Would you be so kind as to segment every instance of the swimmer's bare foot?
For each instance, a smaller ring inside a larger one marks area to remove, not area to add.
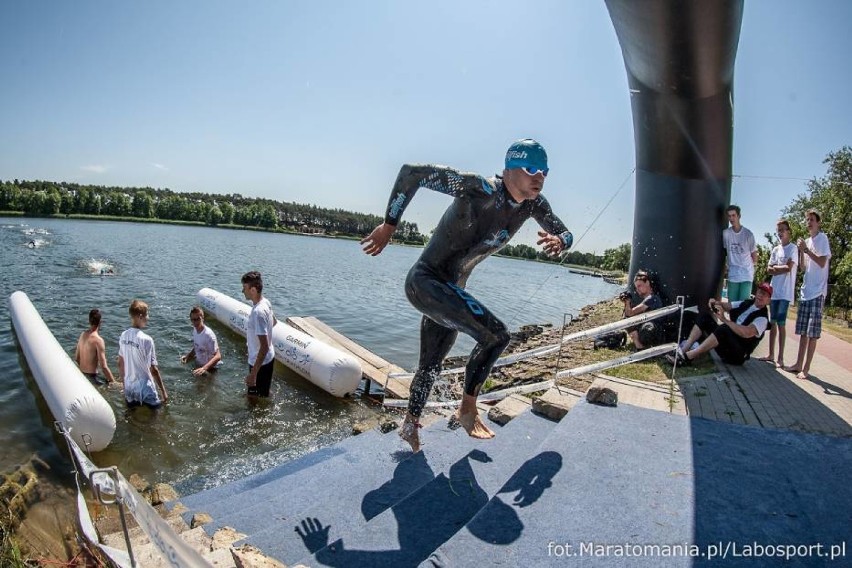
[[[785,367],[784,362],[782,358],[779,358],[776,363],[775,366],[777,368],[782,369]]]
[[[495,433],[486,426],[479,416],[478,412],[468,413],[462,414],[460,410],[459,412],[455,417],[468,434],[471,437],[479,439],[489,439],[495,437]]]
[[[422,425],[417,422],[405,420],[399,432],[399,437],[410,445],[414,453],[420,452],[421,446],[419,435],[419,430]]]
[[[807,380],[809,377],[809,376],[808,372],[804,371],[800,371],[797,375],[797,379],[803,380]]]
[[[802,370],[794,365],[792,366],[787,366],[783,367],[783,370],[790,373],[800,373],[801,371]]]

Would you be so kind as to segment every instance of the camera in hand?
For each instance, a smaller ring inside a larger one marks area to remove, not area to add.
[[[631,295],[629,291],[625,290],[626,291],[623,291],[619,294],[618,299],[622,301],[629,299],[630,299]]]

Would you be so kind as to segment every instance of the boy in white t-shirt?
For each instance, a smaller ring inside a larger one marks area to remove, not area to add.
[[[794,297],[794,286],[796,279],[798,264],[798,250],[795,244],[791,242],[792,234],[789,221],[782,219],[777,222],[776,227],[779,243],[771,251],[767,270],[768,274],[772,276],[771,281],[773,292],[770,304],[770,339],[768,356],[759,358],[759,360],[774,363],[777,368],[784,367],[784,352],[786,337],[786,323],[788,308]],[[775,355],[776,335],[778,339],[778,353],[776,362]]]
[[[189,317],[193,327],[193,348],[185,355],[181,357],[181,364],[191,360],[195,359],[197,366],[193,371],[194,376],[201,376],[218,369],[221,364],[221,355],[215,333],[204,324],[204,317],[203,310],[198,306],[192,306]]]
[[[754,276],[754,264],[757,259],[756,241],[752,232],[740,223],[741,211],[737,205],[731,205],[726,208],[726,213],[730,226],[723,230],[723,245],[726,252],[727,279],[728,283],[727,292],[729,301],[742,301],[748,299],[751,295]]]
[[[817,342],[821,334],[821,324],[829,274],[829,263],[831,256],[830,244],[826,235],[820,231],[821,217],[816,210],[807,210],[805,220],[809,235],[808,240],[798,239],[797,245],[801,255],[801,265],[804,271],[803,281],[800,291],[795,333],[800,336],[799,348],[796,364],[783,368],[789,372],[796,373],[798,379],[807,379]]]
[[[248,396],[269,397],[274,363],[274,348],[272,338],[272,331],[276,322],[270,302],[262,296],[263,283],[261,274],[255,270],[243,275],[241,279],[244,296],[252,302],[253,306],[247,322],[246,335],[247,340],[249,372],[245,379]]]
[[[124,382],[124,394],[127,405],[132,408],[143,405],[156,409],[169,399],[167,392],[159,372],[153,338],[142,331],[147,325],[149,316],[147,303],[134,299],[129,308],[132,326],[120,335],[118,363],[120,380]],[[163,393],[161,399],[158,389]]]

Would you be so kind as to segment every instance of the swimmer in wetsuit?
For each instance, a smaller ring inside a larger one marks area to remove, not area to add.
[[[476,407],[476,398],[494,363],[509,342],[510,336],[506,326],[484,306],[464,289],[469,275],[477,264],[506,245],[527,219],[534,218],[545,231],[539,231],[539,243],[548,254],[556,255],[572,246],[573,238],[560,219],[554,215],[547,200],[540,194],[548,171],[546,151],[535,140],[525,139],[513,143],[506,155],[503,175],[487,179],[476,174],[462,173],[444,166],[422,165],[405,165],[401,168],[390,197],[383,223],[361,241],[365,252],[373,256],[380,254],[390,240],[403,212],[421,186],[456,198],[444,214],[419,259],[408,273],[405,288],[409,302],[422,313],[419,364],[412,382],[408,413],[400,433],[416,453],[420,449],[419,420],[433,384],[440,373],[442,363],[460,331],[477,341],[466,367],[464,396],[456,417],[471,437],[486,439],[495,435],[481,420]]]

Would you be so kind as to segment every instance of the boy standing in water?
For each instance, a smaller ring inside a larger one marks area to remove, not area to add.
[[[140,300],[134,300],[131,304],[129,310],[132,326],[121,334],[119,342],[119,352],[118,363],[120,380],[124,381],[124,393],[127,406],[132,407],[144,405],[153,409],[159,408],[169,397],[159,372],[153,339],[142,331],[148,324],[148,305]],[[161,399],[158,389],[163,393]]]
[[[215,333],[205,325],[203,310],[198,306],[192,306],[190,313],[190,318],[193,328],[193,348],[180,359],[182,364],[194,359],[198,366],[193,371],[194,376],[201,376],[218,368],[222,359]]]
[[[246,337],[247,341],[249,372],[245,379],[248,396],[269,397],[274,363],[274,349],[272,339],[272,331],[276,322],[270,302],[262,296],[263,285],[261,273],[254,270],[243,275],[241,279],[244,296],[252,302],[253,306],[247,322]]]
[[[81,371],[93,384],[100,385],[114,382],[114,377],[108,365],[105,352],[105,343],[99,333],[102,315],[100,309],[94,308],[89,313],[88,319],[90,327],[79,336],[75,351],[75,359]],[[98,373],[99,366],[103,374],[103,379]]]

